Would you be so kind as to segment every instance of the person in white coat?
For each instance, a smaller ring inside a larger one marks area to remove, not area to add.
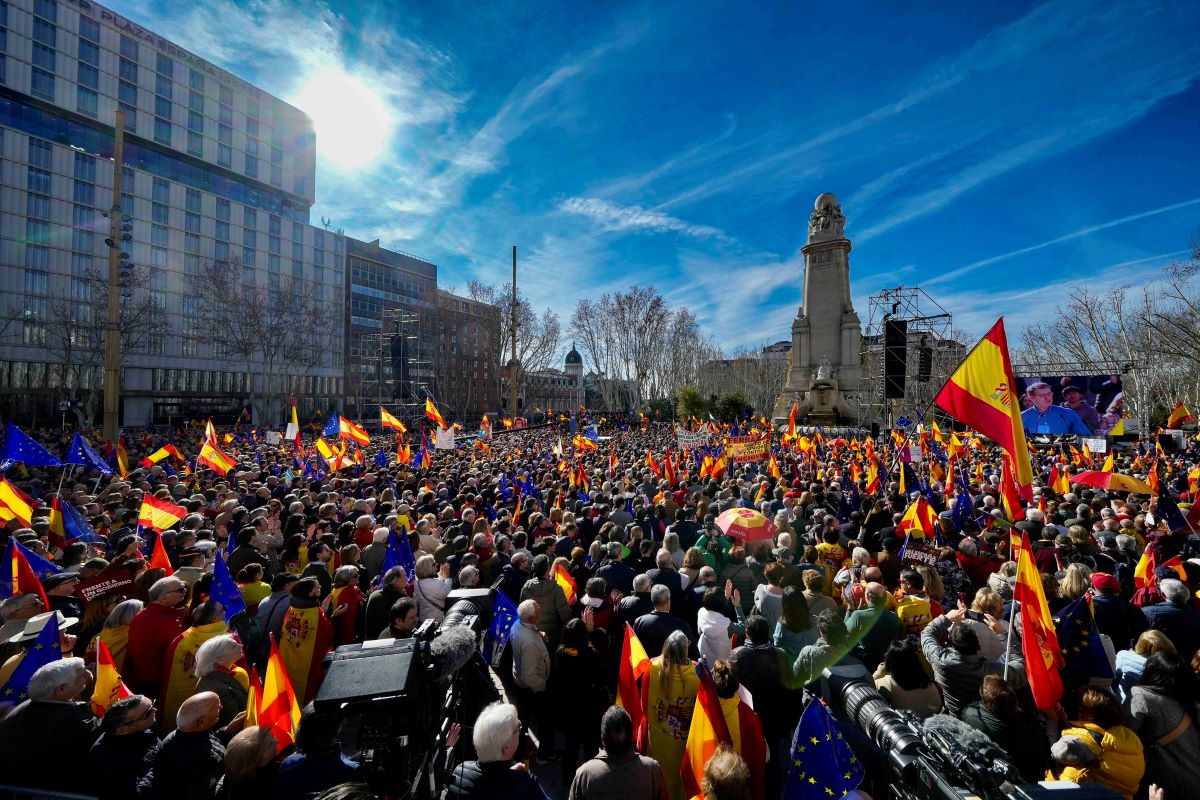
[[[732,587],[732,581],[727,580],[724,590],[718,587],[712,587],[704,593],[701,607],[697,615],[698,648],[701,655],[707,657],[710,664],[718,660],[730,658],[732,649],[731,638],[735,635],[744,636],[745,626],[745,616],[740,604],[740,592]],[[738,622],[733,621],[726,614],[732,608]]]

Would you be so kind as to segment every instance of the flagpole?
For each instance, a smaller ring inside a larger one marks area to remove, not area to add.
[[[1005,663],[1003,675],[1003,679],[1007,682],[1007,678],[1010,662],[1011,644],[1015,622],[1015,617],[1017,602],[1014,598],[1010,606],[1009,629],[1006,643],[1005,656]],[[1019,573],[1020,559],[1031,557],[1031,553],[1026,552],[1027,548],[1022,546],[1021,551],[1018,557],[1018,575]]]

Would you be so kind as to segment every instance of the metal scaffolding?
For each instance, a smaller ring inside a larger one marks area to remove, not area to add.
[[[879,291],[869,297],[870,315],[863,339],[864,359],[864,376],[867,386],[864,417],[889,427],[900,415],[914,419],[925,410],[934,395],[965,354],[965,348],[955,337],[952,314],[919,287],[898,287]],[[885,323],[890,320],[904,320],[907,324],[907,342],[905,350],[906,376],[904,397],[885,400]],[[920,361],[923,348],[928,348],[930,375],[927,380],[920,380]]]
[[[380,323],[380,333],[364,334],[360,337],[357,404],[361,416],[369,422],[372,416],[363,411],[374,406],[383,406],[400,419],[413,419],[423,416],[424,400],[434,392],[432,331],[430,315],[406,308],[392,308],[384,311]]]

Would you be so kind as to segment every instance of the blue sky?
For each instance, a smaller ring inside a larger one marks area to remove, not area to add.
[[[297,105],[317,120],[319,160],[314,222],[324,215],[352,235],[423,256],[439,265],[439,284],[464,291],[468,279],[505,282],[511,243],[519,245],[522,286],[539,306],[552,305],[566,322],[579,297],[642,283],[695,310],[707,332],[727,349],[788,338],[802,283],[802,247],[812,200],[825,190],[840,197],[852,241],[851,278],[858,313],[867,323],[867,296],[882,288],[918,284],[956,315],[956,325],[975,336],[1003,313],[1015,329],[1049,319],[1069,288],[1083,283],[1095,289],[1149,283],[1200,234],[1200,4],[1180,2],[1024,3],[705,3],[377,2],[113,0],[117,10]]]

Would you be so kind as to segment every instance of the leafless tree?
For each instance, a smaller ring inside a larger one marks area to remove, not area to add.
[[[59,295],[49,299],[46,310],[44,346],[51,356],[50,370],[81,427],[91,427],[98,413],[104,390],[103,364],[106,344],[108,287],[107,275],[97,268],[73,280],[72,296]],[[169,323],[164,310],[153,295],[144,291],[149,282],[145,270],[133,267],[127,280],[129,285],[120,301],[118,323],[121,353],[144,351],[152,337],[166,337],[169,332]]]
[[[478,281],[471,281],[466,285],[471,299],[501,308],[501,334],[491,352],[486,355],[496,383],[502,406],[506,406],[507,398],[503,391],[501,369],[512,364],[519,395],[528,388],[530,375],[549,367],[560,346],[561,328],[558,316],[552,309],[546,308],[540,316],[536,314],[530,301],[518,291],[514,299],[511,282],[498,288]],[[511,328],[514,314],[517,322],[517,338],[515,360],[512,351]]]
[[[257,272],[243,271],[238,261],[212,261],[193,280],[193,295],[199,299],[198,315],[204,327],[210,334],[215,353],[243,366],[251,376],[249,403],[266,422],[281,419],[284,397],[298,391],[303,379],[320,365],[332,365],[333,324],[336,319],[331,306],[324,303],[317,283],[290,276],[280,277],[277,285],[261,286],[257,284]],[[255,401],[260,395],[262,399],[261,409]]]

